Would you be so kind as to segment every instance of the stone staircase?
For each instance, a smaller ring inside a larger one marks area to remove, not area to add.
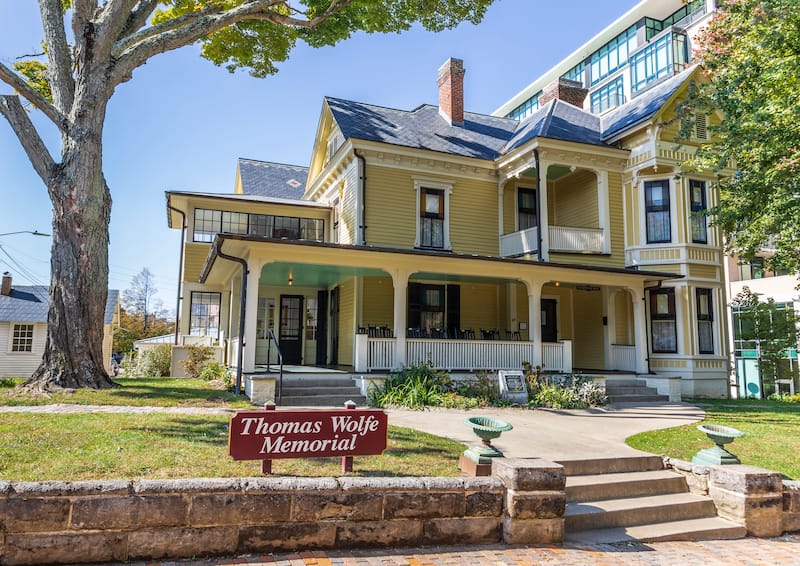
[[[352,400],[360,407],[366,406],[366,399],[361,393],[350,374],[340,374],[320,376],[319,374],[284,374],[280,406],[310,406],[343,407],[346,401]]]
[[[740,538],[746,536],[745,528],[718,517],[714,503],[710,498],[690,493],[684,476],[664,469],[661,457],[654,456],[605,459],[562,461],[567,479],[566,483],[565,542],[595,544],[629,541],[651,542],[673,540],[702,540]]]
[[[606,378],[606,392],[609,404],[632,403],[661,402],[668,402],[670,397],[658,394],[656,389],[646,385],[646,380],[634,378]]]

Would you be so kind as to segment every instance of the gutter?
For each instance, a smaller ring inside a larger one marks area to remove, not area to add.
[[[224,237],[218,235],[215,241],[214,246],[218,257],[239,263],[242,267],[242,277],[240,299],[239,328],[238,354],[237,356],[238,360],[235,386],[237,394],[241,394],[243,357],[245,324],[245,314],[247,294],[247,280],[249,272],[247,261],[242,258],[226,254],[219,249]]]
[[[366,245],[366,178],[366,162],[365,157],[354,148],[353,153],[360,162],[359,175],[359,185],[361,208],[361,244]]]
[[[168,210],[175,212],[181,215],[182,219],[180,250],[180,257],[178,273],[178,279],[176,303],[176,312],[175,331],[174,344],[179,345],[180,313],[180,308],[182,285],[183,267],[185,247],[185,238],[187,226],[186,221],[186,213],[174,207],[169,203],[169,199],[168,197],[167,206]]]

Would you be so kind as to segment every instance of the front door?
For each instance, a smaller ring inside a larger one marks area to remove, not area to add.
[[[553,299],[541,299],[541,336],[543,342],[556,342],[558,338],[557,321],[556,313],[557,311],[557,301]]]
[[[280,300],[280,310],[279,343],[285,364],[302,364],[303,307],[303,296],[293,295],[281,295]]]
[[[317,317],[316,346],[316,365],[327,365],[327,356],[328,336],[327,327],[328,319],[327,314],[328,294],[328,290],[320,290],[317,295]]]

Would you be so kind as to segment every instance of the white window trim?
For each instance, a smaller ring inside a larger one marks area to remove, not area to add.
[[[326,153],[325,164],[329,163],[342,145],[343,137],[338,129],[334,129],[328,137],[326,144]]]
[[[14,356],[25,355],[31,355],[36,353],[35,348],[35,344],[37,331],[36,329],[37,323],[14,321],[9,323],[9,335],[7,349],[7,353]],[[14,327],[20,325],[32,326],[31,351],[13,351],[14,332]]]
[[[641,215],[640,230],[640,241],[642,246],[647,247],[655,247],[660,246],[664,247],[673,246],[680,243],[678,228],[678,220],[676,194],[676,184],[675,179],[663,175],[639,176],[638,187],[639,199],[639,210]],[[670,242],[649,243],[647,235],[647,219],[645,189],[645,182],[662,181],[667,179],[670,202],[669,206],[670,220]]]
[[[452,194],[454,182],[413,176],[415,193],[415,217],[416,226],[414,247],[419,249],[421,231],[420,212],[421,190],[424,188],[438,190],[442,190],[444,195],[444,211],[443,234],[444,241],[443,250],[451,251],[450,232],[450,195]]]

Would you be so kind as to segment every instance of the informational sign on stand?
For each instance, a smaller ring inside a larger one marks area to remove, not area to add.
[[[273,410],[255,411],[238,411],[231,419],[229,431],[229,454],[235,460],[261,460],[268,463],[275,459],[293,458],[346,457],[352,471],[352,456],[379,455],[387,448],[388,430],[388,419],[383,410],[363,409],[279,410],[269,408]],[[271,468],[268,464],[261,469],[269,474]]]
[[[501,398],[516,404],[527,405],[528,399],[528,393],[524,374],[520,371],[504,371],[498,371],[499,386]]]

